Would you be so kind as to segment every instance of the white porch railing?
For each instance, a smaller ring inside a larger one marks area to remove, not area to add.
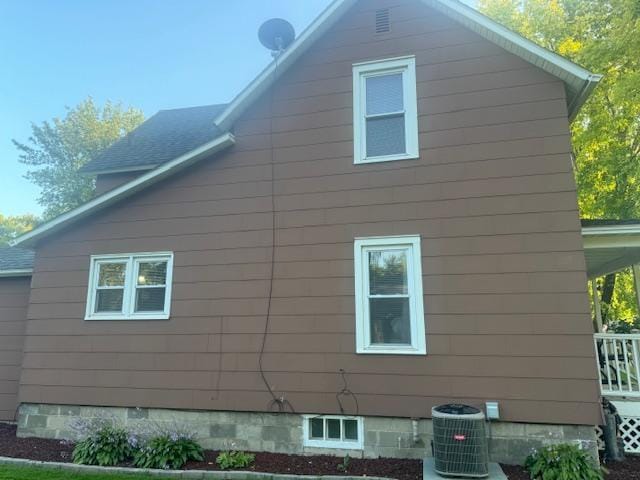
[[[640,397],[640,334],[620,334],[598,333],[593,336],[600,369],[598,369],[602,396],[630,397]]]

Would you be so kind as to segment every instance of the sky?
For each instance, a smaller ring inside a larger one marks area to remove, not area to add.
[[[11,139],[26,143],[31,132],[31,125],[65,115],[65,107],[73,107],[90,95],[100,105],[109,100],[142,109],[146,118],[163,109],[228,102],[271,61],[270,53],[258,42],[257,31],[262,22],[275,16],[290,21],[298,34],[329,4],[330,0],[75,0],[0,0],[0,214],[9,215],[28,213],[40,214],[43,209],[36,201],[40,190],[24,178],[27,167],[18,162],[18,152]]]

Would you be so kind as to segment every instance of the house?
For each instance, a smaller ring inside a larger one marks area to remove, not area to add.
[[[66,438],[74,417],[109,415],[126,422],[178,422],[194,429],[207,447],[292,452],[319,452],[371,456],[421,457],[430,454],[430,407],[456,401],[484,408],[486,402],[498,402],[499,418],[491,423],[491,456],[501,462],[519,462],[534,448],[548,442],[576,441],[595,451],[595,426],[602,423],[599,382],[587,285],[587,270],[571,160],[569,123],[600,78],[510,31],[456,0],[336,0],[229,104],[161,111],[85,167],[85,173],[97,175],[97,196],[89,202],[38,227],[18,239],[16,246],[36,251],[30,278],[5,276],[1,281],[3,344],[11,354],[1,409],[6,420],[18,409],[19,434]]]

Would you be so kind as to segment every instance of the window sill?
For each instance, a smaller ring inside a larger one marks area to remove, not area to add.
[[[416,355],[425,356],[427,355],[426,350],[422,349],[415,349],[411,348],[403,349],[399,348],[395,349],[391,348],[358,348],[356,351],[357,354],[388,355]]]
[[[87,321],[104,321],[102,320],[111,321],[145,321],[164,320],[168,320],[171,316],[168,314],[158,314],[139,316],[124,316],[120,315],[90,316],[85,316],[84,320]]]
[[[363,451],[363,444],[359,442],[334,441],[314,440],[305,440],[303,447],[307,448],[322,449],[344,450],[357,451]]]
[[[412,160],[419,159],[420,155],[418,154],[404,154],[402,155],[392,155],[380,157],[365,158],[359,159],[354,159],[354,164],[361,164],[376,163],[394,161],[408,160]]]

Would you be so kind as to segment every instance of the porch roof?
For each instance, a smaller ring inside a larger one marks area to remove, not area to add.
[[[583,241],[588,278],[591,279],[621,270],[640,263],[640,220],[634,219],[632,220],[582,220],[582,227]]]

